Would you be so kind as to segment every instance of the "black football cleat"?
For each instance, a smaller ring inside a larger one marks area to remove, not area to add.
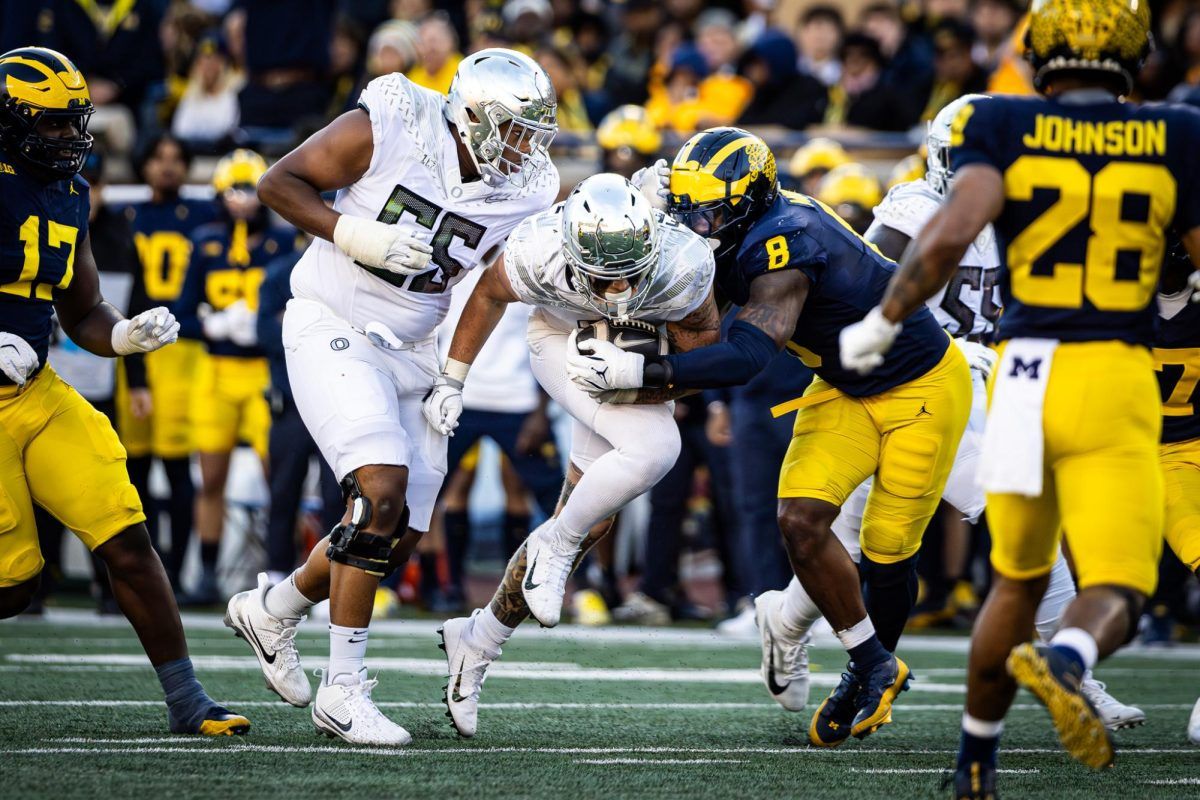
[[[952,784],[953,790],[953,800],[997,800],[998,796],[996,789],[996,769],[994,765],[981,762],[969,762],[958,767],[952,776],[947,776],[946,781],[941,785],[943,790]]]
[[[862,739],[878,730],[882,726],[891,722],[891,710],[894,702],[900,693],[907,690],[912,673],[904,661],[893,655],[889,660],[885,661],[858,675],[861,687],[858,697],[857,712],[853,718],[851,734],[857,738]]]
[[[860,690],[859,678],[851,671],[842,673],[841,680],[830,695],[823,701],[812,718],[809,730],[809,740],[812,745],[822,747],[836,747],[850,737],[853,722],[858,708],[857,701]]]
[[[1051,648],[1024,643],[1014,648],[1007,659],[1007,671],[1019,685],[1029,691],[1048,711],[1061,743],[1070,756],[1094,769],[1103,769],[1113,765],[1115,754],[1110,735],[1102,720],[1091,703],[1081,691],[1083,674],[1078,665]]]

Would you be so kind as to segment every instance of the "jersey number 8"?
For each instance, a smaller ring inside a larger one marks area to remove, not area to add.
[[[1175,181],[1165,165],[1113,161],[1099,170],[1093,178],[1082,164],[1071,158],[1026,155],[1017,159],[1003,174],[1007,199],[1026,202],[1033,200],[1035,189],[1057,191],[1057,200],[1011,241],[1006,254],[1013,297],[1031,306],[1080,309],[1085,298],[1101,311],[1136,311],[1146,307],[1154,294],[1165,247],[1163,233],[1174,215]],[[1056,263],[1034,275],[1034,267],[1046,252],[1087,218],[1090,229],[1084,263]],[[1148,211],[1143,221],[1122,218],[1122,205],[1130,195],[1148,198]],[[1135,252],[1138,266],[1136,276],[1118,278],[1118,255],[1122,252]]]

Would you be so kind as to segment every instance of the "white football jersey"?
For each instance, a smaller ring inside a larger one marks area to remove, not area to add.
[[[989,224],[968,248],[957,271],[946,287],[928,300],[927,304],[940,324],[952,335],[984,334],[992,332],[1001,308],[998,284],[1000,261],[994,230]],[[886,226],[914,239],[944,200],[923,178],[894,186],[874,210],[874,220],[867,232],[868,239],[881,226]]]
[[[370,115],[374,149],[368,170],[357,182],[337,192],[333,208],[340,212],[402,226],[412,235],[433,244],[430,270],[408,278],[358,265],[331,242],[317,238],[298,262],[291,280],[294,296],[321,302],[361,331],[370,323],[379,321],[403,341],[419,341],[431,336],[448,311],[451,288],[471,269],[497,255],[506,238],[523,218],[551,206],[559,190],[559,175],[552,163],[543,163],[535,180],[521,189],[508,184],[492,188],[483,181],[461,182],[456,138],[443,114],[444,95],[418,86],[397,72],[371,81],[360,95],[359,105]]]
[[[505,270],[513,290],[522,301],[539,308],[544,319],[564,331],[573,330],[580,322],[597,320],[601,316],[572,284],[563,256],[562,213],[563,203],[559,203],[547,210],[523,221],[512,234],[505,249]],[[660,238],[659,265],[653,275],[646,299],[630,317],[656,324],[680,321],[700,307],[710,292],[715,270],[714,258],[707,241],[656,210]]]

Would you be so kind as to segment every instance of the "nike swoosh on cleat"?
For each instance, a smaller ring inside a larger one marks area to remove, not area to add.
[[[776,680],[775,675],[776,675],[774,663],[774,640],[773,635],[768,634],[770,650],[770,654],[768,672],[768,689],[772,694],[777,696],[785,692],[790,685],[790,682],[780,685]]]
[[[353,719],[344,724],[333,718],[319,709],[315,709],[323,721],[335,726],[343,732],[347,733],[353,728]]]
[[[273,665],[276,659],[276,654],[273,652],[268,652],[259,639],[252,625],[247,624],[246,627],[249,631],[256,647],[267,664]]]
[[[460,662],[456,681],[452,691],[452,701],[456,703],[463,702],[469,698],[462,696],[460,692],[462,676],[462,672],[465,665],[465,656]]]
[[[539,587],[542,583],[534,584],[532,581],[532,575],[536,566],[537,560],[536,556],[527,569],[525,578],[524,587],[527,590],[533,590]]]

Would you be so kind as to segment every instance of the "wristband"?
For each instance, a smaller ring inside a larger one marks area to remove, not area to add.
[[[461,384],[464,384],[472,364],[456,360],[452,358],[448,358],[442,372],[444,376],[457,381]]]

